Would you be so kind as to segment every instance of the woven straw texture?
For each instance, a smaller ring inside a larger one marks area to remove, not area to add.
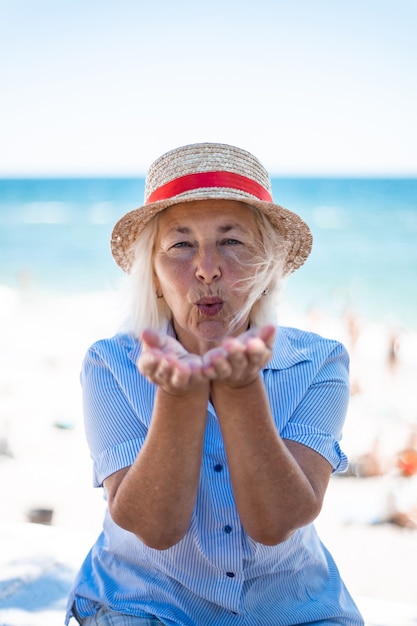
[[[175,204],[206,199],[229,199],[248,203],[262,211],[285,239],[287,251],[284,274],[289,274],[297,269],[304,263],[311,251],[312,245],[312,237],[309,227],[298,215],[274,203],[261,200],[250,193],[238,189],[223,187],[198,188],[180,193],[166,199],[146,204],[147,199],[162,186],[185,175],[206,172],[229,172],[243,176],[259,184],[272,196],[270,177],[268,173],[256,157],[244,150],[230,145],[214,143],[202,143],[180,147],[163,155],[152,164],[147,174],[145,190],[145,204],[123,216],[114,227],[111,240],[111,248],[114,259],[125,272],[129,272],[133,260],[128,252],[133,244],[140,235],[147,223],[159,212]]]

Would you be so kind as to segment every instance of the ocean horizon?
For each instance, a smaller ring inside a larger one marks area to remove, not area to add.
[[[289,277],[284,288],[282,301],[301,314],[316,310],[340,317],[349,310],[369,321],[417,330],[417,178],[274,177],[272,181],[274,201],[299,214],[310,225],[314,240],[312,254],[303,267]],[[67,178],[16,178],[0,178],[0,284],[17,290],[28,283],[34,290],[66,294],[117,289],[122,275],[111,256],[109,243],[112,227],[123,214],[143,204],[144,178],[103,177]]]

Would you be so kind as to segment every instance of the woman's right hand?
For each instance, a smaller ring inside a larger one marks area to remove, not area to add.
[[[209,381],[203,372],[202,359],[199,355],[189,353],[175,338],[151,329],[145,329],[141,337],[143,344],[142,352],[137,364],[139,371],[147,378],[166,392],[177,395],[203,387],[209,388]]]
[[[169,549],[183,538],[189,527],[196,499],[200,477],[209,390],[209,382],[204,375],[201,366],[201,357],[188,353],[176,339],[149,328],[142,333],[143,348],[137,364],[140,373],[157,386],[148,432],[134,463],[128,468],[119,470],[105,480],[110,513],[116,524],[133,533],[149,547],[159,550]]]

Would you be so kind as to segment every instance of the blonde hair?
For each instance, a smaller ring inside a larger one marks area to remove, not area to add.
[[[248,278],[242,279],[235,289],[248,294],[244,306],[231,321],[231,329],[249,314],[250,325],[258,327],[268,323],[276,323],[278,298],[281,290],[286,256],[286,248],[284,239],[272,225],[266,216],[253,206],[247,205],[254,214],[259,233],[259,252],[247,265],[248,269],[255,268],[255,272],[248,272]],[[139,237],[134,243],[130,251],[134,259],[130,272],[126,278],[125,287],[127,299],[127,308],[123,330],[137,337],[146,328],[165,330],[172,318],[172,314],[164,299],[157,297],[155,288],[153,263],[154,247],[158,226],[158,213],[146,226]]]

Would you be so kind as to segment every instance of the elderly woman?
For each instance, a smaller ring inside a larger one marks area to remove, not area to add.
[[[275,326],[276,298],[283,278],[302,265],[310,252],[312,240],[308,226],[297,215],[272,202],[269,175],[257,159],[245,150],[222,144],[194,144],[171,151],[158,159],[148,171],[144,206],[123,216],[113,229],[112,254],[131,281],[130,319],[127,331],[92,345],[85,359],[82,374],[86,431],[94,466],[94,485],[103,488],[108,504],[103,531],[84,562],[70,596],[67,624],[72,615],[83,625],[282,626],[313,624],[360,625],[364,622],[343,583],[333,559],[319,539],[312,523],[319,513],[331,474],[346,469],[347,460],[339,445],[349,395],[346,350],[338,343],[303,331]]]

